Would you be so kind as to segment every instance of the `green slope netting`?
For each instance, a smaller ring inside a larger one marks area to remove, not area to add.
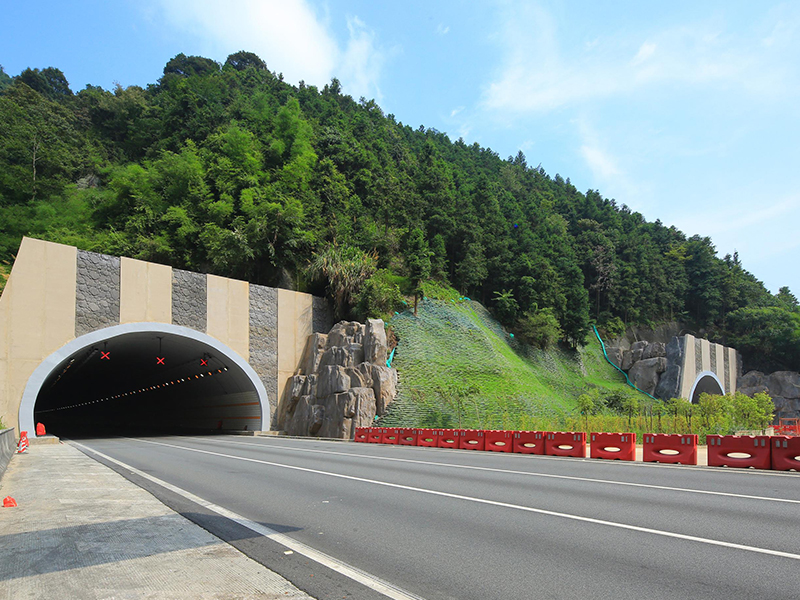
[[[470,301],[454,302],[428,300],[420,304],[417,318],[409,311],[394,317],[390,323],[400,340],[392,365],[398,369],[400,383],[398,396],[379,424],[388,427],[455,427],[497,429],[555,428],[574,407],[577,396],[591,385],[617,389],[626,387],[621,377],[606,363],[596,342],[577,353],[558,351],[532,352],[524,359],[510,345],[518,346],[479,303]]]

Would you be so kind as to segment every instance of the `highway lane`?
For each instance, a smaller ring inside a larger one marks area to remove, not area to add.
[[[257,522],[271,524],[295,539],[427,599],[546,598],[574,598],[582,594],[605,598],[797,598],[800,587],[800,478],[798,474],[630,463],[288,439],[216,436],[96,439],[79,441],[87,446]]]

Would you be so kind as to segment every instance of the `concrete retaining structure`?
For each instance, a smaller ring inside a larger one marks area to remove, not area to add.
[[[6,469],[11,458],[15,452],[16,448],[16,443],[15,428],[8,428],[0,431],[0,477],[1,479]]]
[[[134,325],[140,329],[151,322],[159,332],[166,326],[204,334],[250,365],[257,379],[255,388],[266,391],[262,399],[262,429],[269,429],[288,379],[298,370],[307,337],[314,332],[327,333],[333,323],[324,299],[295,291],[272,288],[208,274],[187,272],[164,265],[83,251],[73,247],[24,237],[0,302],[0,418],[11,427],[19,428],[20,404],[31,376],[44,361],[76,339]]]

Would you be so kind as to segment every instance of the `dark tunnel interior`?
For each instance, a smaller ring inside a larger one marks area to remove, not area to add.
[[[696,404],[699,400],[700,395],[704,393],[719,395],[723,395],[723,391],[717,380],[711,376],[705,375],[697,382],[691,399],[691,403]]]
[[[34,408],[34,421],[44,425],[48,433],[66,437],[145,434],[201,433],[260,428],[261,410],[258,395],[252,381],[239,366],[213,348],[195,339],[161,332],[138,332],[123,334],[81,349],[62,361],[49,375],[40,389]]]

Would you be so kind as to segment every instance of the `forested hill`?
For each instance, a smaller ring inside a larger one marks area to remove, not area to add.
[[[492,308],[499,319],[529,341],[544,345],[557,337],[574,345],[584,340],[592,321],[614,335],[626,324],[653,324],[670,318],[743,350],[750,367],[800,369],[800,308],[787,287],[774,296],[733,256],[718,258],[711,240],[653,222],[595,191],[580,192],[566,178],[545,173],[546,155],[530,160],[521,153],[503,160],[496,152],[428,128],[407,126],[373,102],[344,95],[337,80],[322,88],[288,85],[252,53],[238,52],[221,65],[207,58],[179,55],[166,64],[162,79],[144,89],[134,86],[109,91],[91,85],[74,94],[58,68],[28,69],[11,78],[0,69],[0,260],[11,262],[22,235],[36,236],[92,250],[162,262],[173,266],[331,294],[341,316],[393,311],[399,290],[412,295],[425,280],[445,282]]]

